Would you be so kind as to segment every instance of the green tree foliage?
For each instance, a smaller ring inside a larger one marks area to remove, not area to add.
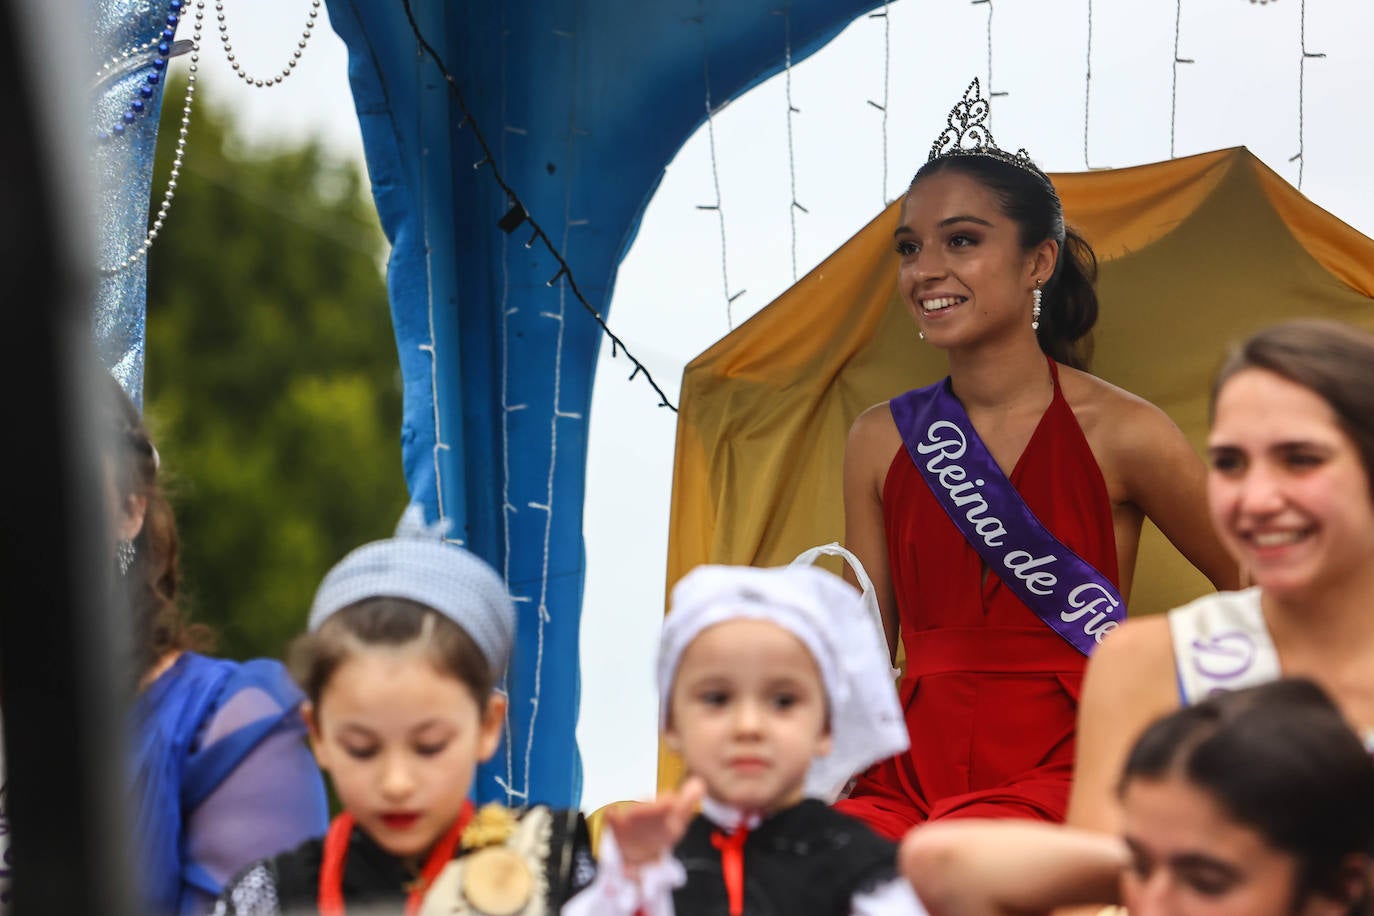
[[[380,260],[385,244],[355,166],[330,161],[316,144],[262,151],[235,150],[233,123],[206,98],[201,84],[175,203],[149,259],[146,382],[146,411],[163,459],[183,542],[182,567],[190,616],[216,629],[220,655],[278,655],[303,626],[313,593],[325,571],[349,549],[390,532],[406,501],[399,451],[400,383]],[[182,85],[169,85],[153,202],[158,202],[179,124]]]

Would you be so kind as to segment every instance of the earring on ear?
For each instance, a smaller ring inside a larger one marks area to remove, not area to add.
[[[129,539],[120,539],[116,546],[116,558],[121,576],[127,575],[129,570],[133,563],[136,549],[134,543]]]
[[[1033,302],[1031,327],[1034,331],[1038,331],[1042,305],[1042,291],[1040,287],[1041,281],[1037,281],[1037,286],[1032,291]]]
[[[925,339],[925,336],[923,330],[918,330],[918,339],[923,340]]]

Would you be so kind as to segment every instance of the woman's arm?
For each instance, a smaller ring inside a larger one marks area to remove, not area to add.
[[[1132,398],[1129,407],[1112,427],[1115,434],[1115,458],[1125,483],[1129,500],[1140,508],[1180,552],[1221,591],[1239,587],[1239,573],[1236,561],[1227,552],[1216,535],[1211,521],[1206,494],[1206,468],[1175,423],[1159,407]]]
[[[846,445],[843,480],[845,531],[845,546],[858,557],[875,588],[890,655],[895,660],[898,635],[898,619],[887,550],[881,495],[884,478],[900,440],[887,403],[883,402],[867,410],[857,418],[850,430]],[[845,566],[844,578],[858,588],[858,583],[851,570]]]
[[[1054,825],[1011,821],[950,821],[926,825],[907,834],[898,855],[901,868],[931,916],[995,916],[1047,912],[1058,907],[1117,902],[1120,873],[1129,860],[1124,844],[1116,838]]]
[[[322,778],[304,739],[304,725],[294,711],[283,712],[276,699],[260,689],[248,688],[233,695],[208,723],[198,755],[202,761],[233,745],[239,728],[249,728],[265,721],[275,723],[198,806],[187,814],[184,841],[189,881],[212,900],[222,884],[250,863],[291,849],[306,840],[322,835],[327,825],[328,809]]]
[[[1157,616],[1130,621],[1106,637],[1088,663],[1078,713],[1075,771],[1066,822],[1076,827],[1116,835],[1121,827],[1116,788],[1128,752],[1147,723],[1177,708],[1180,701],[1167,616]]]

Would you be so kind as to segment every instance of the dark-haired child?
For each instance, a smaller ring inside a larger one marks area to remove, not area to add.
[[[371,543],[352,552],[325,576],[311,609],[308,632],[293,648],[292,668],[310,700],[305,714],[313,748],[345,810],[332,822],[326,836],[246,869],[224,890],[217,914],[344,913],[346,908],[374,913],[552,913],[596,876],[585,824],[576,812],[559,812],[538,806],[519,812],[491,804],[475,812],[468,796],[477,765],[497,750],[507,699],[494,689],[508,662],[515,626],[513,607],[501,577],[477,556],[444,541],[439,526],[425,527],[419,506],[410,507],[392,539]]]

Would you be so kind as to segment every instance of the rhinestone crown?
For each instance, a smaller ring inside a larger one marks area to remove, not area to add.
[[[947,127],[932,144],[927,162],[950,156],[969,155],[989,156],[1026,170],[1049,182],[1048,176],[1031,160],[1024,147],[1013,154],[996,146],[988,124],[990,109],[988,100],[982,97],[979,80],[974,78],[966,90],[962,99],[950,110]]]

